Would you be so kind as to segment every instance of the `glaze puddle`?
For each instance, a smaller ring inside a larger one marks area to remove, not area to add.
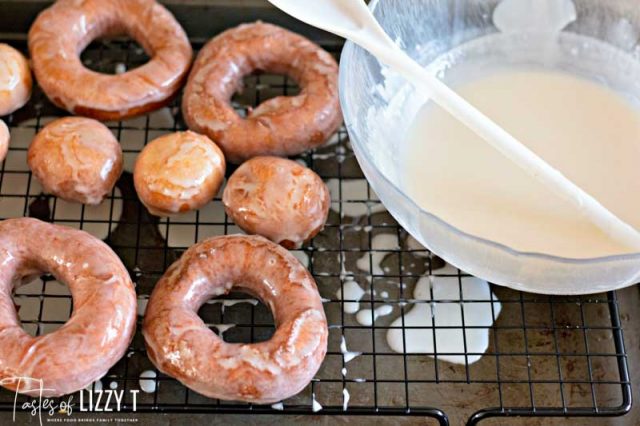
[[[140,388],[143,392],[151,394],[155,392],[157,388],[156,379],[157,375],[155,371],[151,370],[144,370],[140,375],[139,384]]]
[[[349,351],[347,348],[346,340],[344,336],[342,336],[341,341],[340,350],[343,356],[344,364],[349,363],[349,362],[362,354],[361,352],[357,352]],[[346,369],[344,369],[344,374],[342,375],[346,375]]]
[[[501,304],[491,290],[487,282],[474,277],[463,277],[460,284],[458,277],[422,277],[416,285],[414,293],[414,301],[431,301],[433,292],[433,301],[429,303],[416,303],[404,316],[404,327],[423,327],[405,329],[403,339],[403,317],[398,318],[391,324],[392,328],[387,332],[387,342],[392,350],[399,353],[423,353],[431,356],[436,351],[439,359],[457,364],[474,363],[481,359],[483,353],[488,349],[490,328],[501,312]],[[435,330],[435,346],[433,326],[438,327],[452,327]],[[464,327],[481,327],[462,329],[464,313]],[[476,353],[473,355],[463,355],[466,353]],[[461,302],[462,298],[470,302]]]
[[[342,288],[339,288],[336,293],[336,298],[339,300],[347,300],[343,304],[343,308],[344,312],[349,314],[353,314],[357,313],[360,307],[359,301],[361,300],[365,293],[365,292],[359,285],[356,281],[351,278],[347,278]]]
[[[315,412],[313,413],[318,412],[323,409],[323,407],[316,399],[315,394],[316,393],[312,394],[312,411]]]
[[[382,305],[373,310],[369,309],[364,309],[358,312],[356,316],[358,323],[364,326],[372,326],[378,318],[390,315],[394,308],[390,305]]]
[[[389,251],[399,250],[400,248],[397,235],[393,234],[378,234],[372,238],[371,245],[371,254],[367,253],[357,261],[356,266],[361,270],[367,272],[371,271],[372,275],[384,275],[384,270],[382,266],[382,262],[390,253]]]
[[[350,396],[349,391],[345,388],[343,388],[343,411],[347,411],[349,402],[350,400]]]

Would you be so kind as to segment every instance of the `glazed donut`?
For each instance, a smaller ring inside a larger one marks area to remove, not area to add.
[[[257,157],[242,164],[230,178],[223,194],[223,201],[226,212],[241,229],[250,234],[258,234],[289,249],[299,248],[305,242],[317,235],[323,228],[326,222],[330,206],[330,194],[327,186],[317,174],[296,162],[276,157]]]
[[[168,10],[154,0],[58,0],[55,4],[40,14],[29,31],[28,41],[37,81],[52,102],[74,114],[87,116],[102,120],[119,120],[142,114],[166,105],[181,87],[188,72],[192,57],[192,49],[184,31]],[[85,68],[78,56],[90,42],[100,37],[128,34],[142,45],[151,58],[149,62],[140,67],[118,75],[101,74]]]
[[[134,334],[137,304],[134,286],[124,266],[112,250],[101,241],[82,231],[49,224],[28,217],[0,222],[0,294],[0,383],[5,388],[34,396],[39,396],[39,385],[35,380],[42,380],[44,389],[42,396],[47,397],[59,396],[76,392],[102,377],[124,354]],[[69,286],[73,299],[73,311],[67,323],[58,330],[36,337],[29,336],[22,327],[13,303],[12,292],[23,278],[44,273],[50,273]],[[21,377],[34,380],[12,380]]]
[[[92,119],[79,117],[67,117],[50,122],[35,137],[28,151],[28,164],[35,177],[41,184],[44,191],[66,200],[92,205],[100,204],[113,189],[122,172],[123,164],[122,151],[120,145],[110,130],[103,124]]]
[[[320,296],[313,278],[294,256],[281,247],[261,237],[253,236],[223,236],[209,239],[192,247],[175,263],[166,272],[154,289],[148,304],[144,320],[143,331],[149,358],[159,370],[177,379],[192,390],[209,397],[227,400],[237,400],[263,404],[277,402],[299,393],[311,380],[321,365],[327,350],[328,328]],[[206,326],[196,312],[208,299],[226,294],[233,288],[255,296],[271,308],[277,328],[271,340],[254,344],[228,344]]]
[[[0,162],[6,158],[8,152],[10,139],[10,134],[9,130],[4,121],[0,120]]]
[[[342,121],[338,95],[338,65],[331,55],[307,39],[276,26],[257,22],[253,24],[246,24],[222,33],[204,46],[197,58],[187,84],[183,99],[183,114],[186,122],[191,129],[207,135],[220,145],[230,163],[239,163],[250,158],[261,155],[292,156],[323,144],[338,128]],[[235,91],[242,85],[242,78],[255,70],[290,75],[301,87],[301,92],[298,96],[287,97],[281,96],[268,100],[249,113],[246,119],[239,116],[230,105],[230,100]]]
[[[27,59],[17,50],[6,44],[0,43],[0,116],[4,116],[10,114],[25,105],[28,101],[31,95],[32,85],[32,78]]]
[[[224,156],[218,146],[205,136],[188,131],[165,135],[149,143],[138,156],[134,168],[134,185],[140,200],[154,216],[169,216],[201,208],[215,197],[224,179],[226,164]]]

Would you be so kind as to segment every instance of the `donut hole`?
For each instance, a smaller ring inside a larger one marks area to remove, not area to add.
[[[223,298],[215,298],[208,301],[201,307],[198,313],[200,317],[210,329],[228,343],[256,343],[269,340],[275,332],[275,323],[271,310],[259,300],[249,294],[238,292],[232,292]]]
[[[151,59],[147,51],[134,39],[125,34],[117,37],[100,37],[90,43],[88,47],[83,50],[80,55],[81,61],[85,67],[91,70],[102,74],[115,75],[123,73],[139,67],[146,63]]]
[[[64,325],[70,317],[73,309],[73,301],[68,286],[60,282],[50,275],[43,276],[28,280],[28,282],[15,288],[12,295],[15,307],[24,330],[30,335],[35,337],[51,333]]]
[[[276,74],[259,71],[256,71],[244,77],[241,84],[237,89],[232,98],[232,104],[240,115],[246,117],[251,109],[255,109],[258,105],[276,97],[287,96],[296,96],[300,94],[301,90],[297,82],[292,78],[283,74]]]

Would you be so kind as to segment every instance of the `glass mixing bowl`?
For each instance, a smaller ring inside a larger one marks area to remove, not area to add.
[[[547,0],[549,16],[521,16],[504,20],[493,17],[500,0],[374,0],[369,5],[378,20],[392,38],[413,57],[452,85],[465,69],[481,70],[488,64],[498,62],[542,66],[546,68],[566,71],[599,81],[640,100],[640,10],[634,0]],[[536,253],[523,253],[501,244],[465,233],[419,206],[403,192],[398,179],[398,144],[402,143],[415,114],[424,101],[407,103],[413,92],[410,86],[385,68],[366,51],[349,42],[342,53],[340,76],[341,102],[353,148],[365,175],[382,202],[402,226],[427,248],[462,270],[494,283],[525,291],[549,294],[590,294],[629,286],[640,281],[640,254],[636,254],[577,260]],[[549,32],[555,32],[558,41],[554,51],[549,53]],[[512,2],[543,2],[543,0],[502,0]],[[402,108],[394,108],[394,104],[410,104]]]

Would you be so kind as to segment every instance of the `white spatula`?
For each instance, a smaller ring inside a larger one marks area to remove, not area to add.
[[[532,176],[554,192],[573,203],[579,212],[612,238],[630,248],[640,251],[640,232],[619,218],[596,200],[516,139],[434,76],[429,73],[396,45],[385,32],[362,0],[269,0],[272,4],[292,16],[306,23],[350,40],[370,52],[380,61],[404,77],[418,89],[423,91],[440,106]]]

